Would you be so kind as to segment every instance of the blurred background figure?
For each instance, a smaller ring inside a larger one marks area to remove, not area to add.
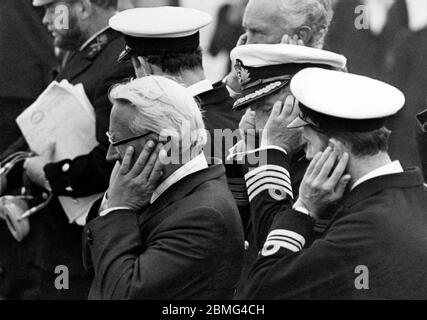
[[[242,25],[243,16],[248,0],[234,0],[221,6],[217,15],[216,26],[208,52],[214,57],[221,53],[225,54],[228,57],[235,46],[240,37],[245,31]],[[231,68],[231,61],[230,59],[227,68],[229,71]]]
[[[393,75],[393,84],[400,88],[406,94],[406,105],[397,115],[390,120],[389,127],[394,130],[390,143],[390,152],[393,158],[400,157],[404,165],[409,166],[421,166],[420,156],[425,159],[427,154],[419,154],[422,152],[426,152],[427,148],[417,150],[416,137],[421,134],[421,129],[416,120],[415,115],[427,108],[427,62],[426,58],[427,54],[427,1],[423,0],[406,0],[408,14],[409,30],[399,42],[397,46],[395,64]],[[427,181],[427,172],[424,172],[425,181]]]
[[[337,0],[335,6],[335,12],[326,41],[326,49],[337,52],[344,55],[348,58],[348,68],[349,72],[360,74],[386,81],[390,79],[390,73],[394,66],[394,55],[396,44],[406,33],[408,29],[408,15],[406,9],[406,5],[404,1],[387,0]],[[356,11],[361,5],[364,5],[363,11]],[[363,22],[363,26],[357,24]],[[364,18],[361,14],[365,14]]]
[[[20,136],[20,132],[15,122],[16,117],[39,96],[52,79],[51,71],[55,67],[56,61],[51,37],[42,24],[42,18],[45,11],[41,8],[33,8],[31,0],[1,0],[0,9],[1,14],[0,23],[0,108],[1,115],[0,120],[0,153]]]
[[[33,8],[31,0],[1,0],[0,5],[1,16],[0,21],[0,123],[0,154],[21,135],[15,120],[18,115],[38,97],[52,79],[52,71],[56,64],[52,39],[41,22],[45,11],[41,8]],[[0,297],[5,297],[4,293],[11,291],[10,285],[18,288],[26,286],[25,272],[18,262],[18,242],[13,239],[5,223],[1,219],[0,224],[0,284]],[[9,282],[5,279],[13,277],[14,281]],[[11,295],[12,299],[17,297]]]
[[[427,53],[427,1],[423,0],[337,0],[335,4],[335,13],[326,42],[326,49],[344,54],[348,59],[348,68],[350,72],[376,78],[393,84],[403,91],[407,99],[405,107],[396,115],[388,121],[388,127],[393,131],[389,144],[389,152],[393,159],[399,158],[405,167],[416,166],[422,167],[416,143],[416,135],[419,133],[415,115],[425,109],[427,101],[427,63],[425,57]],[[357,21],[367,24],[363,28],[357,27]],[[362,14],[366,15],[362,21]]]

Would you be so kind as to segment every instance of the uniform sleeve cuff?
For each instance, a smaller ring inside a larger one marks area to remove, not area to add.
[[[282,201],[288,196],[293,199],[294,198],[293,193],[290,174],[288,168],[288,160],[286,151],[279,147],[270,147],[256,150],[259,164],[261,164],[257,167],[249,170],[245,177],[249,201],[252,202],[255,197],[264,191],[269,191],[269,196],[278,201]]]
[[[291,209],[282,215],[278,215],[274,221],[272,227],[262,251],[262,256],[270,256],[275,254],[282,250],[287,250],[295,253],[301,251],[309,240],[313,231],[314,221],[311,217],[303,213]]]

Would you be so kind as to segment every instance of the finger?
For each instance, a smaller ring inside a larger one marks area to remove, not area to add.
[[[149,178],[149,183],[154,186],[156,186],[158,183],[163,174],[164,165],[163,164],[160,157],[158,157]]]
[[[322,152],[320,152],[316,154],[310,163],[306,171],[306,174],[304,175],[311,175],[312,172],[318,161],[322,155]]]
[[[144,168],[155,146],[154,142],[152,141],[148,141],[145,145],[142,151],[134,165],[131,171],[132,176],[134,177],[139,176],[141,172]]]
[[[349,159],[349,157],[348,153],[344,153],[334,170],[329,179],[329,182],[334,185],[337,184],[340,179],[343,175],[347,167]]]
[[[126,151],[126,152],[123,158],[121,166],[119,172],[124,175],[128,173],[130,169],[132,160],[134,153],[134,149],[133,147],[129,147]]]
[[[293,109],[291,114],[289,118],[289,120],[293,121],[294,120],[299,116],[300,112],[299,104],[295,97],[293,97]]]
[[[325,151],[323,152],[321,156],[318,160],[311,173],[311,175],[313,178],[314,179],[318,176],[324,164],[328,158],[331,152],[332,152],[332,148],[331,147],[327,147]]]
[[[288,95],[285,100],[284,105],[284,106],[280,115],[283,119],[284,120],[288,118],[292,113],[294,108],[294,98],[292,95]]]
[[[330,153],[319,173],[318,178],[322,180],[322,181],[326,180],[329,176],[336,162],[338,155],[337,151],[335,150],[331,153]]]
[[[348,185],[351,180],[351,176],[349,175],[344,175],[340,180],[338,183],[336,188],[335,189],[335,194],[338,199],[342,198],[343,195]]]
[[[157,160],[158,160],[160,151],[161,150],[163,146],[162,144],[158,144],[156,148],[152,153],[150,156],[150,157],[143,170],[142,169],[141,177],[148,179],[151,174],[151,173],[153,170]]]

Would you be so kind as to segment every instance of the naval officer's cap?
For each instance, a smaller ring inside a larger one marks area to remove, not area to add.
[[[405,96],[400,90],[386,83],[363,76],[347,73],[316,68],[308,68],[297,73],[293,78],[290,85],[291,92],[299,102],[301,113],[299,117],[287,127],[294,128],[310,125],[320,130],[329,130],[341,132],[369,132],[382,128],[385,124],[386,119],[401,110],[405,103]]]
[[[126,49],[120,56],[119,61],[129,60],[132,55],[139,56],[171,54],[183,54],[193,52],[200,47],[200,39],[199,30],[206,26],[212,22],[212,17],[207,13],[194,9],[178,7],[156,7],[152,8],[138,8],[126,10],[117,14],[110,19],[109,23],[110,27],[124,34],[126,43]]]
[[[246,108],[255,101],[273,93],[289,85],[290,81],[295,74],[304,68],[315,67],[330,69],[341,69],[345,68],[347,61],[344,56],[328,51],[303,46],[283,44],[249,44],[236,47],[230,54],[242,90],[240,98],[236,100],[233,109],[238,110]]]

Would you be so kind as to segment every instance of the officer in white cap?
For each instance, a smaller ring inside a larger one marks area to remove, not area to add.
[[[209,133],[208,143],[205,152],[208,158],[214,157],[221,159],[225,162],[228,149],[236,142],[231,140],[227,148],[227,142],[222,139],[213,139],[216,130],[226,130],[237,131],[243,113],[232,110],[234,100],[230,96],[225,84],[221,82],[211,84],[206,78],[203,68],[202,54],[200,48],[200,29],[211,23],[212,19],[209,14],[195,9],[175,7],[157,7],[155,8],[136,8],[119,13],[110,20],[110,26],[125,35],[126,48],[120,57],[120,61],[131,59],[133,63],[137,76],[141,77],[149,74],[172,77],[186,87],[198,101],[203,112],[206,128]],[[240,191],[235,188],[237,179],[243,184],[243,176],[240,170],[236,173],[231,164],[225,164],[230,188],[238,201],[238,195]]]
[[[302,181],[298,197],[294,204],[292,194],[274,204],[266,192],[253,193],[252,205],[256,215],[254,228],[261,253],[252,271],[252,276],[245,286],[242,298],[259,299],[427,299],[427,279],[425,269],[427,265],[426,213],[427,195],[420,170],[416,168],[404,170],[398,161],[392,162],[387,152],[387,142],[390,132],[384,127],[385,119],[399,111],[405,103],[404,95],[397,89],[385,83],[357,75],[317,68],[308,68],[295,75],[291,82],[291,90],[300,105],[301,116],[288,126],[293,105],[276,103],[264,132],[275,132],[303,126],[303,135],[315,155]],[[276,134],[266,134],[266,149],[272,150],[267,165],[259,168],[246,176],[248,183],[254,181],[260,186],[267,183],[274,178],[284,185],[288,182],[279,176],[289,171],[289,159]],[[320,218],[328,220],[321,238],[315,238],[314,221]]]
[[[229,159],[234,159],[243,165],[242,172],[249,172],[253,166],[257,167],[263,157],[262,153],[258,156],[257,150],[260,144],[261,133],[270,115],[273,106],[278,100],[283,101],[290,93],[289,85],[292,78],[298,71],[314,66],[327,69],[341,69],[346,67],[346,58],[341,55],[324,50],[289,44],[249,44],[236,47],[231,53],[231,58],[239,80],[241,96],[234,102],[234,110],[247,110],[241,122],[240,128],[243,134],[243,139],[236,144],[230,151]],[[249,180],[249,184],[242,181],[242,194],[246,194],[246,201],[253,211],[253,195],[259,192],[266,192],[274,203],[281,200],[294,190],[298,190],[302,178],[308,165],[305,156],[300,131],[290,130],[286,134],[286,147],[291,157],[291,174],[284,172],[282,178],[286,179],[286,183],[279,182],[273,176],[279,174],[273,171],[271,179],[266,176],[268,183],[260,183],[254,180]],[[258,250],[253,241],[252,237],[249,233],[250,249],[255,260]],[[256,158],[252,159],[247,158],[255,152]],[[248,213],[245,221],[250,221]],[[245,226],[250,233],[251,227]]]
[[[126,43],[126,48],[119,58],[120,62],[131,58],[138,78],[149,74],[172,77],[186,87],[199,102],[203,111],[207,130],[213,135],[215,129],[237,129],[242,114],[232,112],[232,101],[225,85],[221,82],[211,84],[206,78],[203,68],[202,54],[200,47],[200,29],[211,23],[212,18],[209,14],[195,9],[176,7],[158,7],[154,8],[138,8],[127,10],[118,14],[110,19],[110,27],[124,34]],[[212,154],[213,150],[208,156],[215,156],[225,160],[225,151],[220,154]]]
[[[239,157],[259,146],[258,134],[263,130],[272,110],[274,103],[285,100],[290,94],[289,84],[294,75],[301,70],[311,67],[317,67],[327,69],[341,69],[346,67],[346,58],[341,55],[328,51],[295,45],[281,44],[250,44],[237,47],[231,52],[231,57],[241,88],[241,95],[234,103],[234,110],[247,110],[241,122],[241,130],[245,132],[255,132],[256,137],[247,137],[246,141],[242,140],[230,150],[230,157]],[[302,146],[299,132],[290,130],[288,140],[292,142],[287,148],[290,153],[295,154],[294,159],[298,160],[305,157],[300,153]],[[293,183],[297,185],[305,170],[306,165],[302,164],[291,167],[296,170]]]
[[[247,129],[253,129],[258,133],[262,131],[270,115],[271,110],[275,102],[279,100],[284,100],[290,93],[289,85],[292,78],[298,71],[311,67],[317,67],[327,69],[341,69],[345,68],[347,60],[344,56],[328,51],[295,45],[281,44],[250,44],[237,47],[231,52],[231,58],[238,77],[241,89],[241,94],[234,104],[233,110],[247,110],[245,115],[241,122],[243,132]],[[242,141],[231,150],[231,156],[238,155],[243,151],[250,150],[257,146],[258,142],[254,144],[244,146]],[[294,150],[288,150],[291,152],[297,151],[301,145],[296,145]],[[297,142],[298,139],[292,139]]]

